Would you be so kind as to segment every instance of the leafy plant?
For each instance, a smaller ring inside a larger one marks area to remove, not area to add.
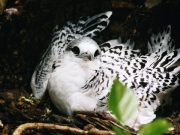
[[[128,89],[126,86],[121,83],[120,83],[118,79],[115,79],[109,96],[108,105],[109,108],[119,121],[123,124],[125,124],[128,119],[131,118],[135,111],[137,110],[138,106],[138,100],[135,96],[132,90]]]
[[[123,124],[125,124],[133,115],[138,108],[138,100],[133,91],[129,89],[124,85],[121,83],[120,83],[118,79],[115,79],[109,96],[108,105],[109,108],[118,120]],[[152,122],[141,127],[140,128],[138,132],[139,135],[159,135],[167,132],[167,131],[171,126],[171,125],[166,119],[160,118],[162,119],[157,119]],[[130,133],[130,131],[128,132],[117,127],[113,127],[114,131],[119,135],[129,135]]]
[[[167,132],[167,130],[171,127],[173,126],[167,121],[167,120],[163,118],[158,118],[160,119],[157,119],[152,122],[141,127],[138,132],[139,134],[140,135],[159,135]]]

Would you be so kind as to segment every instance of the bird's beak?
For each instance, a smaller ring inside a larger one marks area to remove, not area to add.
[[[81,54],[81,58],[85,61],[91,61],[93,58],[92,54],[89,52]]]
[[[83,58],[84,61],[91,61],[92,59],[91,55],[87,54],[88,55],[84,55]]]

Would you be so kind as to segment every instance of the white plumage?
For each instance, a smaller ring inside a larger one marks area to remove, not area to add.
[[[97,100],[95,91],[93,90],[85,91],[87,90],[82,90],[82,88],[88,79],[89,80],[93,75],[94,77],[94,73],[93,71],[98,69],[100,66],[100,57],[99,55],[95,57],[94,56],[95,52],[99,52],[100,54],[100,49],[98,45],[91,39],[87,37],[83,37],[85,38],[78,39],[76,43],[76,41],[71,41],[73,42],[69,43],[74,45],[70,45],[70,49],[68,48],[69,51],[65,52],[62,57],[62,59],[60,63],[56,63],[54,71],[52,73],[48,83],[48,88],[49,94],[55,106],[62,112],[71,116],[72,116],[74,110],[75,111],[82,111],[89,110],[93,111],[96,107]],[[72,50],[77,47],[81,50],[79,50],[79,54],[77,57],[72,51]]]
[[[60,31],[57,26],[54,30],[53,38],[51,44],[43,56],[32,77],[31,86],[34,94],[36,98],[43,98],[45,91],[48,90],[50,97],[52,101],[59,111],[72,117],[74,111],[92,111],[97,110],[104,111],[108,111],[106,103],[107,101],[108,94],[115,78],[117,78],[127,86],[132,89],[138,98],[140,104],[144,96],[147,96],[144,102],[140,114],[134,126],[135,119],[137,118],[138,110],[132,119],[129,120],[127,124],[137,130],[142,125],[151,122],[156,116],[154,113],[163,100],[166,100],[169,93],[179,85],[177,76],[180,70],[180,67],[178,62],[180,57],[180,49],[175,49],[170,35],[171,29],[170,25],[162,34],[154,35],[151,38],[151,42],[147,44],[149,52],[145,55],[141,55],[139,50],[133,50],[134,44],[130,44],[130,40],[125,43],[121,43],[121,39],[111,40],[99,46],[94,40],[90,39],[104,29],[109,23],[109,18],[113,12],[109,11],[92,17],[82,18],[74,22],[68,22]]]

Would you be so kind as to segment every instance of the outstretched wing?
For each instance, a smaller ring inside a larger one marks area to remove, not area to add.
[[[170,94],[179,84],[179,79],[177,75],[179,74],[180,70],[180,62],[179,64],[180,56],[180,49],[174,49],[174,46],[170,45],[172,44],[170,33],[166,33],[165,36],[169,37],[163,39],[164,35],[165,34],[160,35],[159,33],[156,39],[156,40],[160,38],[163,40],[159,40],[159,44],[148,46],[150,51],[148,55],[142,56],[138,58],[144,61],[144,68],[140,70],[135,74],[132,74],[129,79],[125,83],[134,90],[139,100],[139,101],[142,105],[140,112],[137,110],[136,114],[132,120],[128,123],[128,126],[132,127],[133,126],[136,130],[138,129],[140,125],[148,123],[152,121],[156,116],[154,113],[158,106],[169,102],[169,98]],[[135,124],[134,123],[137,118],[137,120]],[[144,101],[142,100],[145,99]]]
[[[109,23],[109,18],[113,12],[110,11],[96,15],[92,17],[85,17],[73,22],[68,21],[60,30],[58,26],[54,27],[53,33],[53,37],[50,45],[42,57],[42,59],[38,66],[36,68],[33,74],[31,81],[31,87],[36,98],[41,98],[44,96],[46,89],[49,77],[52,72],[53,68],[53,64],[60,60],[62,55],[67,47],[69,42],[73,41],[72,40],[80,38],[84,36],[92,37],[98,34],[104,29],[106,28]]]
[[[108,93],[112,85],[114,79],[117,78],[123,83],[133,90],[137,95],[140,101],[146,93],[147,95],[145,106],[150,106],[155,102],[156,102],[158,97],[159,103],[163,96],[158,96],[164,93],[169,92],[178,86],[178,79],[177,75],[180,71],[180,66],[178,62],[180,58],[180,49],[174,49],[170,35],[170,26],[168,26],[167,31],[163,32],[163,34],[159,34],[156,36],[151,37],[151,43],[153,40],[153,44],[148,43],[149,45],[149,53],[146,55],[140,55],[140,50],[133,50],[133,44],[131,45],[129,41],[123,44],[120,40],[112,40],[105,43],[101,45],[102,50],[101,67],[99,71],[95,71],[96,75],[91,78],[84,87],[86,89],[92,88],[96,90],[97,96],[100,102],[99,107],[100,110],[104,110],[107,100]],[[155,103],[157,104],[153,106],[153,110],[156,109],[159,104]]]
[[[175,49],[172,43],[172,40],[170,35],[171,29],[169,25],[167,30],[161,34],[156,35],[158,36],[153,35],[151,38],[151,45],[149,42],[148,45],[149,53],[146,55],[140,55],[140,50],[133,50],[133,46],[128,42],[123,44],[120,40],[112,40],[105,43],[101,45],[102,52],[102,56],[101,61],[102,62],[101,67],[99,71],[95,71],[96,74],[90,79],[84,87],[84,89],[95,89],[99,100],[98,106],[97,110],[107,110],[107,102],[108,94],[111,88],[114,79],[117,78],[128,87],[132,89],[138,98],[140,104],[144,97],[146,97],[140,112],[137,111],[136,115],[131,120],[127,125],[131,127],[133,126],[137,130],[141,124],[145,124],[151,121],[155,118],[154,112],[156,109],[167,96],[164,94],[168,94],[179,85],[178,77],[177,76],[180,71],[180,65],[179,61],[180,57],[180,49]]]

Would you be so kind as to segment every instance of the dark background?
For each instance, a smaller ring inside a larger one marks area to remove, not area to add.
[[[6,0],[1,0],[0,3],[0,96],[2,100],[8,100],[8,103],[12,101],[17,102],[20,95],[28,95],[31,93],[30,82],[31,76],[43,53],[51,41],[51,33],[55,25],[63,26],[64,23],[69,20],[75,20],[82,16],[89,16],[110,10],[113,11],[110,24],[100,35],[95,38],[99,44],[112,39],[117,38],[120,36],[124,42],[131,38],[131,42],[135,42],[135,49],[141,49],[143,54],[147,53],[147,43],[153,33],[156,34],[166,29],[169,24],[172,28],[172,36],[175,42],[177,49],[180,45],[180,4],[179,0],[164,0],[158,5],[151,8],[146,7],[145,0],[71,0]],[[175,118],[174,121],[178,128],[179,114],[179,93],[178,89],[171,95],[173,96],[172,105],[165,109],[163,115]],[[0,111],[4,112],[0,116],[4,123],[11,124],[11,121],[8,115],[3,114],[5,112],[0,106]],[[179,133],[179,128],[175,129],[175,133]],[[151,5],[153,0],[149,0]]]

